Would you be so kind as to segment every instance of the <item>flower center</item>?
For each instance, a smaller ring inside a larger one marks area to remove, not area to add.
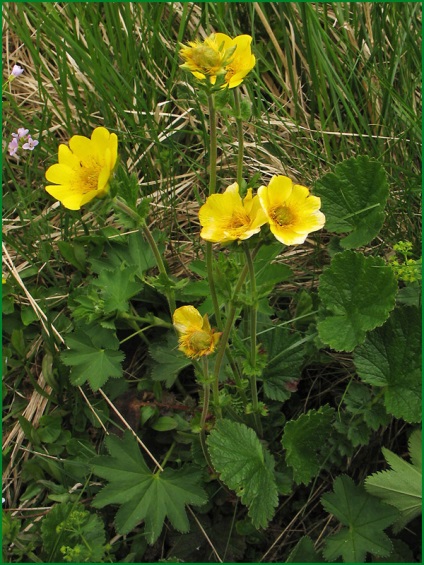
[[[221,66],[221,54],[211,47],[204,45],[197,45],[193,50],[192,55],[192,59],[195,64],[199,67],[203,69],[207,72],[212,68]]]
[[[203,352],[211,347],[211,334],[205,331],[201,330],[195,330],[191,335],[189,339],[190,346],[191,346],[194,352],[199,353]]]
[[[294,215],[290,209],[286,206],[278,206],[271,211],[270,216],[273,221],[280,226],[286,226],[292,223],[294,219]]]
[[[80,193],[85,194],[89,192],[96,191],[98,187],[98,181],[101,169],[101,167],[98,163],[91,159],[91,162],[87,164],[80,163],[80,168],[78,172],[77,179],[77,188]]]
[[[243,212],[239,211],[241,212],[235,212],[231,218],[229,223],[228,228],[232,230],[236,230],[240,228],[242,228],[249,225],[250,224],[250,220],[248,216],[248,215]]]

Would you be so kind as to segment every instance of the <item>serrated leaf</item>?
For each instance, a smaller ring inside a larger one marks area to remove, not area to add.
[[[69,349],[61,353],[61,359],[64,364],[71,367],[70,379],[72,384],[76,386],[80,386],[88,381],[93,391],[97,390],[110,378],[118,378],[122,376],[123,372],[121,364],[125,357],[123,353],[100,345],[99,340],[94,344],[90,336],[86,332],[78,331],[67,336],[65,342]]]
[[[286,451],[286,461],[289,466],[293,468],[293,475],[294,479],[297,484],[304,483],[306,486],[311,480],[315,476],[319,473],[324,457],[319,457],[319,451],[325,446],[326,440],[330,435],[334,409],[327,405],[325,405],[316,410],[312,409],[295,420],[291,420],[286,423],[282,439],[282,445]]]
[[[320,278],[319,295],[321,302],[317,327],[320,339],[334,349],[338,351],[351,351],[358,345],[364,342],[367,332],[384,323],[388,317],[390,311],[394,308],[397,283],[391,268],[385,265],[383,259],[376,257],[367,257],[360,253],[350,251],[346,251],[335,255],[329,267],[325,269]]]
[[[305,355],[305,348],[298,345],[302,343],[298,336],[292,333],[286,328],[276,327],[272,330],[259,335],[268,357],[267,364],[261,377],[263,381],[265,395],[270,399],[282,402],[289,398],[291,394],[290,390],[285,386],[289,382],[300,378],[301,370]]]
[[[106,315],[116,312],[127,312],[129,308],[129,300],[143,289],[144,285],[139,282],[134,280],[134,275],[136,271],[136,266],[126,267],[121,266],[113,270],[105,270],[101,272],[97,280],[93,281],[93,285],[101,289],[101,296],[104,302],[103,308]]]
[[[385,502],[397,508],[401,514],[401,518],[396,525],[396,531],[400,530],[410,521],[422,513],[422,437],[421,430],[415,430],[411,435],[409,445],[412,464],[401,458],[386,448],[382,448],[383,455],[391,468],[390,470],[375,473],[367,477],[365,481],[365,487],[368,492],[380,498]]]
[[[338,233],[349,233],[340,242],[345,249],[357,248],[367,244],[378,234],[383,224],[385,216],[384,210],[388,196],[388,186],[384,169],[379,162],[365,156],[361,156],[356,158],[348,159],[337,165],[332,173],[327,174],[316,182],[314,193],[322,198],[322,210],[326,217],[326,230]]]
[[[96,457],[92,464],[93,472],[110,482],[96,496],[93,502],[94,507],[101,508],[109,504],[121,504],[115,518],[117,530],[124,535],[134,529],[140,522],[144,521],[146,538],[151,545],[157,540],[162,530],[165,519],[169,519],[174,528],[181,532],[189,532],[189,523],[185,508],[187,504],[202,505],[207,501],[206,494],[200,484],[201,474],[199,470],[187,467],[175,470],[167,468],[162,472],[152,473],[147,466],[131,431],[126,431],[122,439],[112,435],[105,439],[110,456]]]
[[[277,487],[274,472],[275,463],[271,454],[264,448],[253,430],[246,425],[223,419],[219,420],[207,439],[208,446],[212,462],[216,470],[221,476],[221,480],[241,498],[242,503],[248,507],[248,513],[255,528],[266,527],[274,514],[274,509],[278,502]]]
[[[403,307],[395,310],[385,324],[367,335],[365,343],[356,349],[354,356],[354,363],[361,381],[377,387],[384,387],[384,400],[387,411],[397,418],[402,418],[408,422],[421,422],[421,318],[419,310],[413,307]]]
[[[332,514],[345,526],[338,533],[327,538],[324,550],[324,557],[331,562],[341,556],[345,562],[364,562],[367,553],[383,557],[389,555],[392,549],[392,545],[390,540],[383,530],[395,522],[398,517],[398,512],[392,507],[381,502],[374,497],[368,494],[362,486],[356,486],[350,478],[344,475],[337,477],[333,484],[334,492],[322,495],[321,502],[326,511]]]
[[[149,347],[149,352],[150,356],[153,361],[151,373],[151,378],[156,381],[165,381],[166,386],[170,389],[182,369],[191,365],[191,361],[182,352],[177,349],[178,344],[178,340],[174,332],[169,332],[164,340],[163,337],[160,342],[153,342]]]

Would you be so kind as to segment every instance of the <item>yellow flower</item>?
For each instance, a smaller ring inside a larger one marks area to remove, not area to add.
[[[273,176],[268,186],[261,186],[258,190],[259,199],[270,226],[270,230],[279,241],[286,245],[300,244],[304,242],[309,233],[321,229],[325,224],[325,215],[319,211],[321,203],[320,198],[312,195],[306,187],[292,183],[291,179],[285,176]]]
[[[198,40],[193,42],[189,42],[188,46],[183,45],[180,54],[185,62],[181,67],[191,72],[194,76],[200,80],[205,80],[207,76],[214,85],[218,75],[225,75],[223,87],[233,88],[241,84],[245,76],[251,71],[255,64],[256,60],[251,51],[251,46],[252,37],[248,35],[241,35],[232,39],[225,34],[219,33],[209,35],[202,43]]]
[[[249,188],[243,200],[239,194],[239,187],[237,181],[227,188],[223,194],[214,194],[208,197],[205,204],[199,209],[199,218],[202,228],[200,236],[207,241],[224,243],[236,240],[244,240],[259,232],[262,225],[267,222],[267,218],[261,207],[258,196],[252,197],[252,189]]]
[[[69,209],[76,210],[96,197],[102,197],[107,194],[109,187],[109,181],[117,160],[117,146],[118,142],[116,134],[109,132],[105,127],[98,127],[93,132],[90,139],[84,136],[76,135],[69,140],[69,146],[61,144],[58,151],[58,163],[48,168],[45,174],[47,180],[56,184],[46,186],[46,191]]]
[[[179,334],[179,349],[187,356],[191,358],[198,358],[213,353],[216,345],[222,333],[212,330],[206,313],[203,317],[194,306],[183,306],[176,309],[173,315],[173,323]]]

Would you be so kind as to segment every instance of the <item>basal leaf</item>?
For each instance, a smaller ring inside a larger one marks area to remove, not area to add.
[[[383,455],[391,468],[390,470],[375,473],[367,477],[365,481],[365,487],[368,492],[380,498],[385,502],[397,508],[401,514],[401,518],[396,525],[396,529],[400,530],[410,521],[417,516],[421,514],[422,508],[422,470],[421,466],[422,450],[422,442],[421,430],[416,430],[411,435],[409,445],[412,464],[406,461],[387,449],[382,448]]]
[[[397,283],[391,268],[385,265],[383,259],[376,257],[367,257],[360,253],[350,251],[346,251],[335,255],[329,267],[325,269],[320,278],[319,295],[321,302],[319,311],[318,332],[321,340],[337,351],[351,351],[358,345],[364,342],[366,333],[385,322],[394,306]]]
[[[326,405],[316,410],[312,409],[295,420],[291,420],[285,424],[282,441],[282,445],[286,451],[286,463],[293,468],[293,477],[296,483],[303,483],[307,485],[313,477],[319,473],[324,457],[319,455],[319,453],[325,445],[326,440],[330,435],[334,409]]]
[[[71,367],[70,379],[72,384],[76,386],[82,386],[87,380],[94,391],[98,390],[110,377],[115,378],[121,377],[123,373],[121,364],[124,359],[124,354],[97,339],[95,344],[90,336],[81,330],[67,336],[65,342],[69,349],[61,353],[61,358],[64,364]],[[107,331],[102,328],[102,332]]]
[[[349,234],[339,242],[346,249],[356,248],[368,244],[379,232],[383,224],[385,216],[384,210],[388,195],[388,186],[384,169],[379,162],[364,156],[345,160],[336,166],[334,172],[327,174],[316,182],[314,193],[322,198],[322,210],[326,217],[326,229],[336,233],[347,233]]]
[[[104,310],[105,314],[110,314],[116,312],[126,312],[129,308],[129,300],[143,289],[144,285],[138,281],[134,281],[134,275],[136,271],[136,267],[125,267],[121,266],[112,270],[105,270],[101,272],[97,280],[93,281],[93,284],[101,289],[100,293],[104,303]]]
[[[144,520],[145,526],[145,534],[149,543],[153,544],[161,533],[165,519],[169,519],[174,528],[182,532],[189,532],[189,523],[185,508],[187,504],[203,505],[208,498],[200,485],[201,473],[196,469],[185,467],[176,470],[167,468],[162,472],[151,472],[146,464],[133,435],[128,430],[121,439],[112,435],[106,437],[106,443],[110,456],[96,457],[92,464],[93,472],[110,482],[95,497],[93,505],[99,509],[109,504],[121,504],[115,519],[117,530],[123,534],[128,533]]]
[[[270,453],[264,448],[253,430],[246,425],[223,419],[219,420],[207,439],[208,446],[212,462],[216,470],[221,476],[222,481],[237,494],[248,508],[253,525],[257,528],[266,526],[275,513],[274,509],[278,502],[277,487],[274,472],[275,461]]]
[[[403,307],[395,310],[385,324],[367,335],[364,344],[357,348],[354,355],[354,361],[358,374],[362,381],[377,387],[383,387],[386,410],[397,418],[402,418],[409,422],[421,422],[421,320],[420,311],[413,307]]]
[[[345,526],[338,533],[327,538],[323,556],[328,560],[333,561],[341,555],[344,562],[364,562],[367,552],[383,557],[390,554],[392,547],[390,539],[383,531],[397,519],[399,513],[394,508],[382,503],[377,499],[368,494],[362,486],[356,486],[350,478],[344,475],[337,477],[333,484],[334,492],[326,494],[321,498],[321,502],[327,512],[331,513]]]
[[[262,375],[264,390],[265,395],[270,399],[282,402],[286,400],[290,397],[291,393],[287,384],[300,378],[301,370],[305,355],[305,348],[299,346],[302,342],[298,335],[291,333],[287,328],[275,327],[272,331],[268,331],[258,336],[267,354],[267,363]]]

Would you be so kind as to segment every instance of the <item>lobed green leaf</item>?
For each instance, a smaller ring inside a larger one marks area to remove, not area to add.
[[[320,339],[334,349],[338,351],[351,351],[358,345],[364,342],[367,332],[384,323],[388,317],[390,311],[394,308],[397,285],[392,269],[384,264],[384,260],[378,257],[367,257],[363,254],[352,251],[346,251],[335,255],[329,267],[326,268],[320,278],[319,295],[321,302],[318,315],[319,319],[317,326]]]

